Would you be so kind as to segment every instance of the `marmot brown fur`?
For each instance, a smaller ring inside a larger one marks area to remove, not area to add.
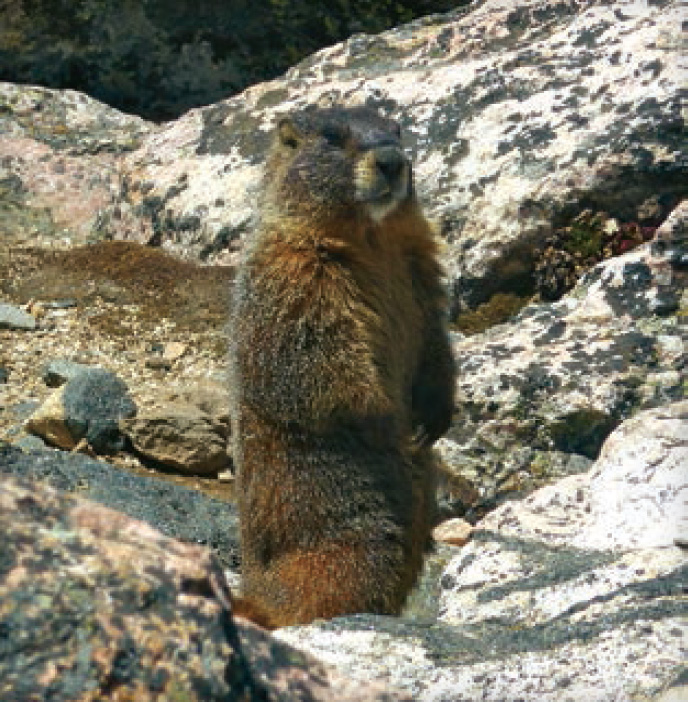
[[[240,526],[245,607],[260,622],[276,627],[357,612],[398,614],[420,571],[434,516],[435,467],[429,446],[449,427],[453,404],[454,371],[445,323],[445,300],[433,234],[418,205],[413,188],[410,163],[401,150],[398,124],[367,108],[307,109],[282,120],[266,168],[260,226],[246,249],[234,289],[231,361],[233,394],[232,415]]]

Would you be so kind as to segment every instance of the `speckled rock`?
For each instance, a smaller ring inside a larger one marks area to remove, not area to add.
[[[124,382],[106,369],[93,367],[78,372],[64,385],[58,388],[26,422],[26,430],[63,449],[73,449],[83,438],[95,452],[108,453],[121,449],[124,444],[118,425],[119,420],[136,415],[136,407]]]
[[[116,197],[121,185],[119,178],[119,156],[122,152],[136,148],[151,127],[140,118],[124,114],[75,91],[56,91],[37,87],[0,82],[0,226],[9,243],[30,241],[34,245],[42,242],[60,245],[85,241],[98,235],[100,227],[100,214]]]
[[[590,475],[590,513],[577,541],[582,547],[604,549],[633,549],[667,547],[678,543],[688,546],[688,400],[643,413],[621,425],[606,441],[601,455]]]
[[[455,336],[453,347],[458,366],[457,397],[458,420],[438,448],[446,464],[480,486],[487,505],[509,493],[526,491],[552,478],[583,471],[599,454],[603,441],[619,423],[641,409],[659,406],[686,398],[685,370],[688,359],[688,328],[683,320],[688,303],[688,273],[682,265],[671,262],[682,247],[677,222],[685,223],[685,207],[681,204],[674,216],[672,245],[659,245],[656,241],[602,263],[587,272],[569,295],[552,304],[531,304],[510,321],[470,337]]]
[[[688,605],[684,592],[688,568],[685,533],[685,491],[687,406],[685,402],[642,413],[624,424],[606,441],[602,456],[588,473],[567,477],[530,495],[526,500],[505,503],[476,525],[470,542],[454,554],[440,578],[439,613],[436,621],[398,620],[368,616],[344,618],[327,623],[279,630],[277,637],[314,654],[360,680],[381,679],[409,690],[418,702],[471,702],[478,700],[501,702],[604,702],[653,700],[680,681],[688,649]]]
[[[5,480],[0,486],[0,525],[5,543],[0,567],[0,623],[3,633],[3,654],[0,658],[0,696],[8,702],[31,700],[141,700],[182,699],[190,701],[243,700],[274,702],[298,699],[313,701],[343,700],[398,701],[410,699],[377,686],[353,682],[307,656],[275,641],[251,624],[231,620],[231,597],[221,570],[205,548],[168,539],[149,526],[91,502],[26,481]]]
[[[681,134],[680,92],[683,82],[679,65],[681,14],[680,2],[643,3],[548,0],[487,0],[446,16],[434,16],[376,36],[357,36],[316,54],[289,70],[283,78],[251,87],[242,94],[206,108],[195,110],[146,137],[141,148],[124,157],[124,185],[119,201],[104,213],[104,228],[113,235],[157,242],[207,260],[232,260],[242,237],[253,228],[257,188],[270,132],[277,118],[297,106],[336,101],[376,105],[400,120],[415,165],[418,194],[446,240],[455,312],[481,303],[500,291],[527,294],[532,287],[535,244],[574,218],[585,207],[602,210],[624,222],[637,221],[656,227],[686,191],[686,159]],[[657,204],[650,214],[649,199]]]
[[[188,113],[160,127],[122,114],[78,94],[2,84],[4,134],[0,146],[9,230],[38,233],[71,239],[105,235],[157,244],[208,262],[235,260],[243,239],[253,228],[263,159],[272,126],[283,113],[306,104],[367,103],[381,108],[400,120],[415,165],[419,196],[445,240],[454,315],[477,306],[501,293],[523,298],[533,293],[537,246],[554,230],[574,221],[583,209],[603,212],[618,222],[656,228],[686,192],[686,155],[682,138],[680,38],[682,12],[679,0],[645,3],[551,0],[486,0],[445,15],[435,15],[375,36],[359,35],[307,58],[279,79],[251,87],[240,95]]]

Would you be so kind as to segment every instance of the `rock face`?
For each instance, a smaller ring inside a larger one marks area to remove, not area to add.
[[[378,621],[371,617],[350,618],[277,632],[279,638],[313,653],[359,679],[381,678],[408,689],[417,701],[450,702],[478,700],[568,702],[655,699],[656,694],[680,679],[686,655],[688,605],[683,594],[688,568],[685,548],[688,402],[646,412],[625,423],[607,439],[600,459],[588,473],[567,477],[519,502],[507,502],[477,524],[471,541],[449,562],[441,578],[438,622]]]
[[[679,543],[685,548],[688,544],[688,401],[641,414],[625,423],[609,437],[590,477],[590,516],[578,539],[579,545],[587,548],[608,549],[641,549],[669,547]]]
[[[457,406],[461,419],[438,445],[446,464],[469,479],[480,482],[483,498],[487,503],[510,492],[527,490],[547,478],[585,471],[587,459],[594,460],[611,429],[640,409],[659,406],[686,397],[685,373],[688,333],[681,310],[686,310],[688,273],[682,264],[675,265],[675,248],[686,252],[686,205],[682,204],[658,231],[656,241],[604,262],[584,274],[574,290],[555,304],[531,304],[508,322],[473,336],[455,338],[454,349],[458,370]],[[672,246],[661,244],[663,236],[672,242]]]
[[[0,209],[0,224],[10,241],[40,241],[68,243],[74,241],[84,241],[97,234],[100,227],[100,213],[111,203],[119,188],[119,155],[140,145],[142,136],[152,130],[142,119],[123,114],[80,93],[0,83],[0,196],[3,205]]]
[[[455,309],[472,308],[497,292],[527,295],[533,284],[534,246],[588,207],[624,221],[658,225],[686,191],[681,139],[679,44],[681,10],[678,2],[643,4],[523,0],[517,3],[489,0],[450,16],[429,18],[377,36],[358,36],[315,55],[290,70],[283,78],[253,87],[236,97],[193,112],[153,133],[124,160],[124,188],[117,204],[106,212],[103,227],[114,235],[159,242],[209,260],[227,257],[252,224],[256,189],[271,125],[292,107],[335,101],[378,105],[400,121],[415,165],[419,194],[449,244],[448,253]]]
[[[489,0],[452,14],[432,17],[377,36],[359,36],[310,57],[277,80],[251,87],[239,96],[190,113],[158,129],[74,94],[3,86],[5,131],[13,138],[0,144],[9,196],[18,203],[45,201],[48,210],[31,209],[32,217],[68,222],[69,233],[90,231],[161,244],[204,260],[230,260],[253,223],[256,191],[269,132],[278,117],[298,105],[336,101],[377,105],[401,121],[416,169],[419,194],[450,246],[447,252],[455,310],[475,307],[499,292],[526,295],[532,290],[537,244],[588,208],[625,222],[656,227],[686,191],[681,136],[680,90],[682,83],[679,64],[681,9],[679,1],[644,4],[523,0],[516,3]],[[86,177],[88,197],[78,197],[80,212],[62,212],[72,198],[49,199],[46,186],[73,189],[80,170]],[[95,153],[94,167],[80,157],[87,149]],[[119,137],[114,139],[109,125],[120,124]],[[123,154],[119,170],[114,168],[113,156]],[[89,126],[94,136],[84,138],[84,126]],[[90,117],[100,114],[103,127]]]
[[[305,655],[273,641],[253,625],[232,622],[231,599],[221,570],[205,548],[164,537],[152,527],[90,502],[25,481],[4,480],[0,488],[0,525],[5,543],[0,568],[0,621],[3,633],[3,654],[0,658],[0,696],[9,702],[37,699],[74,700],[139,700],[182,699],[191,701],[236,700],[276,701],[298,699],[313,701],[342,700],[399,701],[408,699],[377,686],[354,683]]]

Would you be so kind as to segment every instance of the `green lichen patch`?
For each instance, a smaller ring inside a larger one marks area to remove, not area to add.
[[[529,301],[529,296],[523,296],[512,293],[496,293],[485,303],[478,305],[476,309],[463,312],[458,315],[453,325],[458,330],[465,334],[476,334],[482,332],[491,327],[505,322],[521,310]]]

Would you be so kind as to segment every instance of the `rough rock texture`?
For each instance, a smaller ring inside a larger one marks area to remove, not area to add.
[[[231,462],[227,449],[230,434],[227,384],[207,380],[203,382],[179,384],[167,388],[156,397],[155,404],[148,407],[135,418],[121,421],[120,426],[137,453],[146,458],[185,474],[206,475],[215,475],[230,468]]]
[[[350,681],[315,660],[269,638],[266,633],[246,623],[232,621],[229,594],[223,574],[206,549],[167,538],[148,525],[82,499],[65,495],[28,481],[5,480],[0,487],[0,527],[5,545],[0,563],[0,624],[3,634],[3,654],[0,658],[0,697],[8,702],[35,700],[151,700],[225,701],[352,700],[388,701],[410,699],[375,686]]]
[[[659,225],[686,187],[679,91],[683,82],[679,62],[681,11],[678,1],[654,4],[556,0],[487,0],[456,14],[422,20],[377,36],[358,36],[317,54],[291,69],[282,79],[254,86],[235,98],[190,113],[155,132],[124,160],[124,187],[118,204],[106,212],[105,229],[114,235],[156,241],[209,260],[235,251],[238,239],[251,229],[257,184],[270,129],[277,117],[299,105],[336,100],[380,106],[401,121],[415,166],[419,193],[447,241],[455,309],[476,306],[498,291],[527,294],[532,284],[533,246],[588,206],[623,220]],[[650,215],[644,204],[653,197],[658,202]]]
[[[123,114],[80,93],[0,83],[0,227],[10,241],[30,241],[34,244],[42,240],[57,244],[88,240],[100,231],[100,213],[110,204],[121,188],[119,172],[119,155],[140,145],[142,136],[152,129],[142,119]]]
[[[99,233],[157,243],[205,260],[232,260],[242,237],[252,229],[263,156],[274,120],[295,106],[335,100],[378,105],[401,121],[416,168],[419,193],[447,241],[455,312],[476,306],[500,292],[526,296],[532,289],[537,244],[588,207],[620,220],[657,227],[686,190],[686,159],[682,141],[680,44],[681,8],[677,0],[651,4],[558,0],[487,0],[455,13],[421,20],[377,36],[359,35],[309,58],[277,80],[252,87],[234,98],[192,112],[158,129],[78,95],[3,85],[5,138],[0,142],[10,214],[15,223],[19,202],[32,202],[19,225],[58,232],[57,221],[68,223],[67,236]],[[85,183],[77,198],[53,196],[60,186],[67,196]],[[80,158],[86,149],[96,153],[92,160]],[[113,139],[113,125],[120,126],[119,138]],[[124,156],[116,169],[116,152]],[[94,133],[85,138],[85,125]]]
[[[688,603],[685,598],[688,558],[685,545],[686,434],[688,402],[642,413],[624,424],[606,441],[602,456],[589,473],[568,477],[538,491],[525,500],[506,503],[476,525],[471,542],[452,558],[440,579],[439,617],[436,622],[357,617],[276,632],[277,637],[313,653],[359,679],[379,678],[408,689],[418,701],[451,702],[482,700],[498,702],[605,702],[655,699],[657,694],[680,679],[688,651]],[[618,513],[609,513],[624,495],[627,500]],[[628,452],[635,452],[635,460],[627,461]],[[678,536],[684,548],[673,546]],[[615,495],[613,484],[625,491]]]
[[[50,450],[24,452],[17,448],[0,442],[0,482],[4,482],[9,475],[44,482],[59,490],[77,494],[150,524],[168,536],[208,546],[223,565],[234,569],[238,564],[238,515],[233,505],[157,478],[133,475],[102,461],[97,461],[83,456]]]
[[[228,433],[227,426],[217,422],[210,415],[191,405],[178,403],[163,405],[135,418],[121,421],[120,427],[131,443],[135,451],[148,458],[183,473],[203,475],[213,475],[229,468],[231,463],[227,450]]]
[[[670,262],[676,258],[675,250],[688,252],[686,208],[683,203],[657,234],[666,236],[673,244],[660,246],[662,239],[606,261],[587,272],[570,294],[554,304],[531,304],[510,321],[471,337],[457,337],[453,347],[458,369],[457,407],[460,420],[438,446],[447,466],[480,484],[486,503],[509,492],[528,489],[545,479],[586,470],[586,459],[597,459],[604,438],[622,421],[640,409],[658,406],[686,397],[685,371],[688,360],[688,327],[685,323],[685,312],[688,307],[688,269]]]
[[[28,431],[63,449],[73,449],[82,439],[98,453],[110,453],[123,447],[123,439],[118,426],[120,420],[134,416],[136,412],[136,406],[130,396],[126,384],[112,372],[102,368],[88,368],[74,375],[67,383],[56,390],[48,399],[26,422]]]
[[[643,412],[625,422],[606,440],[600,457],[589,472],[569,478],[535,492],[520,503],[508,502],[493,512],[481,522],[483,528],[519,538],[544,538],[553,543],[586,549],[621,550],[663,548],[688,542],[688,400]]]

